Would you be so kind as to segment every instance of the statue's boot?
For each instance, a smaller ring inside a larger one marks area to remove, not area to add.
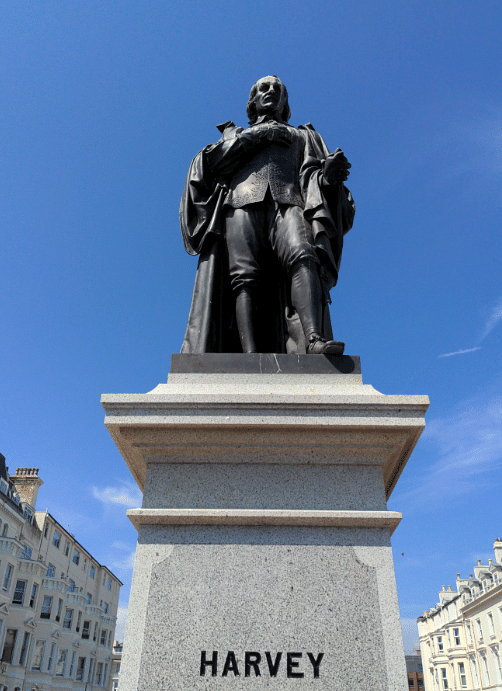
[[[239,290],[236,296],[236,318],[239,335],[243,353],[253,353],[257,352],[254,334],[253,322],[254,302],[251,288],[244,287]]]
[[[308,345],[307,354],[323,354],[342,355],[346,345],[342,342],[332,340],[328,341],[322,337],[322,325],[323,295],[321,283],[316,264],[310,260],[297,262],[292,268],[291,279],[291,301],[299,316]]]

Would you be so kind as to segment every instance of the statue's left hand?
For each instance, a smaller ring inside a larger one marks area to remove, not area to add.
[[[343,182],[345,182],[350,174],[348,169],[352,167],[343,152],[340,148],[337,148],[335,152],[329,154],[324,163],[323,168],[323,173],[324,179],[327,184],[333,184]]]

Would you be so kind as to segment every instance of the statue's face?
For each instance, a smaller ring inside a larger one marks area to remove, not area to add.
[[[256,111],[259,116],[265,114],[272,114],[281,115],[284,105],[284,88],[282,82],[274,76],[267,76],[257,82],[257,92],[255,98]]]

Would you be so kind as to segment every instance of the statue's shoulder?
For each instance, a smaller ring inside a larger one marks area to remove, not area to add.
[[[225,140],[235,138],[235,136],[243,131],[243,127],[237,127],[233,121],[229,120],[216,126],[222,135],[221,139]]]

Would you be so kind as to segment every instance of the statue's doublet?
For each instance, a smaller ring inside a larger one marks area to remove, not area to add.
[[[228,183],[229,192],[224,204],[239,208],[245,205],[263,201],[269,188],[274,201],[280,203],[304,207],[304,201],[300,187],[300,169],[304,159],[305,151],[305,136],[301,131],[291,126],[287,126],[291,139],[289,146],[283,146],[273,142],[261,149],[246,163],[235,172]]]

